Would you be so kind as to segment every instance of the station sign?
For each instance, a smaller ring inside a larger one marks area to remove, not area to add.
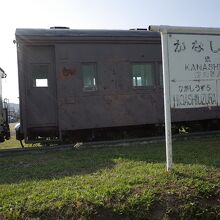
[[[196,108],[205,107],[220,106],[220,36],[200,34],[173,34],[169,33],[167,37],[168,43],[168,52],[170,87],[170,100],[171,108]]]
[[[165,129],[166,149],[166,165],[167,171],[172,171],[172,141],[171,118],[171,108],[177,109],[194,108],[201,108],[205,107],[211,108],[215,106],[220,106],[220,28],[210,28],[188,27],[162,26],[149,26],[150,31],[160,32],[162,48],[163,70],[164,100]]]

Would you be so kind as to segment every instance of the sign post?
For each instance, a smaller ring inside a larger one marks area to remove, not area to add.
[[[164,30],[161,34],[162,53],[163,67],[163,80],[164,100],[164,106],[165,126],[165,130],[166,150],[166,169],[168,172],[171,171],[172,167],[172,139],[171,120],[171,110],[170,105],[171,107],[170,96],[170,86],[169,69],[168,50],[168,36],[166,31]],[[158,27],[156,27],[151,31],[159,31]]]
[[[164,99],[165,127],[166,145],[166,165],[167,171],[171,171],[172,167],[172,143],[171,120],[171,108],[179,109],[190,108],[210,108],[214,106],[220,106],[220,28],[173,27],[171,26],[150,26],[148,30],[162,33],[161,34],[163,69]]]
[[[166,149],[166,167],[167,171],[171,171],[172,167],[172,138],[171,121],[171,117],[170,98],[170,86],[168,58],[168,42],[167,33],[162,33],[161,36],[162,49],[163,69],[163,81],[164,87],[163,85],[164,91],[164,105],[165,125],[165,129]]]

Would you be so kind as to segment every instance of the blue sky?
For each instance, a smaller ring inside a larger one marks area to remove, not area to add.
[[[163,25],[186,26],[209,27],[220,27],[220,15],[219,11],[220,5],[220,0],[211,0],[207,1],[203,0],[133,0],[23,0],[15,1],[9,0],[5,1],[1,0],[0,22],[1,26],[0,31],[0,67],[4,69],[8,76],[3,82],[3,97],[7,97],[12,102],[18,103],[17,61],[16,54],[16,47],[13,43],[15,30],[17,28],[48,28],[52,26],[67,26],[73,29],[119,29],[142,28],[146,28],[150,25]]]

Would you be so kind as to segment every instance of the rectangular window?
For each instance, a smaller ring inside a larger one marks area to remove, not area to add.
[[[84,63],[83,65],[82,63],[82,68],[83,82],[83,86],[84,90],[89,91],[93,91],[97,90],[96,77],[97,73],[96,75],[96,64],[94,63]]]
[[[159,84],[162,88],[163,86],[163,70],[161,62],[159,65]]]
[[[136,64],[132,64],[132,68],[133,84],[134,87],[151,86],[153,86],[155,83],[153,71],[153,64],[149,63],[134,63]]]
[[[32,64],[32,73],[33,87],[48,87],[48,81],[49,65],[47,64]]]

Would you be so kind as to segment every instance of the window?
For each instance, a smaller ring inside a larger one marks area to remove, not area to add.
[[[161,62],[159,65],[159,84],[162,88],[163,86],[163,70]]]
[[[134,87],[149,86],[153,86],[155,82],[154,78],[153,69],[153,65],[150,63],[135,63],[137,64],[132,64],[132,68],[133,84]]]
[[[83,82],[83,86],[84,90],[88,91],[92,91],[97,90],[96,79],[96,64],[94,63],[85,63],[87,64],[83,64],[82,67]]]
[[[47,64],[32,64],[32,75],[33,83],[33,87],[48,87],[48,81],[49,65]]]

